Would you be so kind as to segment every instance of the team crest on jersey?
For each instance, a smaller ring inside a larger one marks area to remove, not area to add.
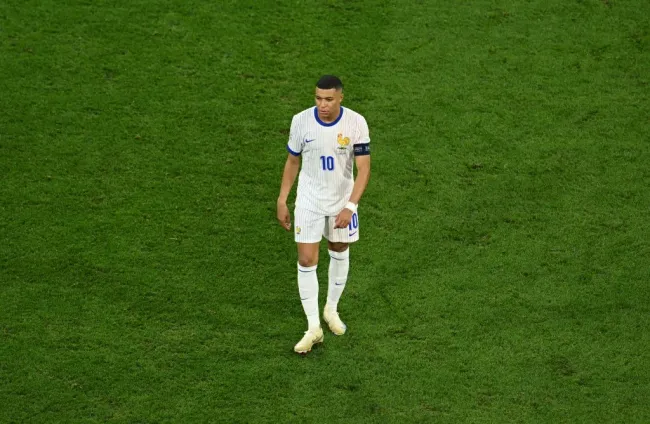
[[[348,137],[343,137],[343,134],[339,133],[337,136],[337,141],[338,145],[337,149],[337,153],[342,154],[346,154],[347,152],[347,147],[350,143],[350,138]]]

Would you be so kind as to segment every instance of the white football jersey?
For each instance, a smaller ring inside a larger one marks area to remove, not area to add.
[[[353,189],[353,168],[354,156],[370,154],[370,140],[368,126],[363,116],[350,109],[341,107],[339,117],[333,123],[325,123],[319,119],[316,106],[295,114],[292,120],[287,150],[294,156],[302,156],[302,163],[298,182],[296,206],[328,216],[335,216],[343,209],[348,201]]]

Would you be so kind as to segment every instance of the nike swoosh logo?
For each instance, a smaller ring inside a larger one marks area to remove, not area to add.
[[[310,298],[301,298],[301,301],[307,300]]]
[[[345,284],[346,283],[336,283],[335,281],[335,285],[337,286],[341,286]]]
[[[349,235],[350,237],[356,234],[357,232],[358,231],[353,231],[355,232],[349,233]]]
[[[316,139],[305,139],[305,143],[309,143],[315,140]]]

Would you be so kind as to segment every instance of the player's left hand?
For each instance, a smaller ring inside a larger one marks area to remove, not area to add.
[[[353,212],[349,209],[345,208],[336,216],[334,228],[336,228],[335,229],[347,227],[350,223],[352,218]]]

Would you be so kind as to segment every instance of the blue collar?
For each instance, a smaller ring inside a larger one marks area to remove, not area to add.
[[[318,115],[318,112],[317,107],[314,107],[314,116],[316,120],[321,126],[330,127],[336,125],[341,119],[343,115],[344,109],[341,105],[340,107],[340,111],[339,115],[336,120],[330,123],[326,123],[321,120]]]

